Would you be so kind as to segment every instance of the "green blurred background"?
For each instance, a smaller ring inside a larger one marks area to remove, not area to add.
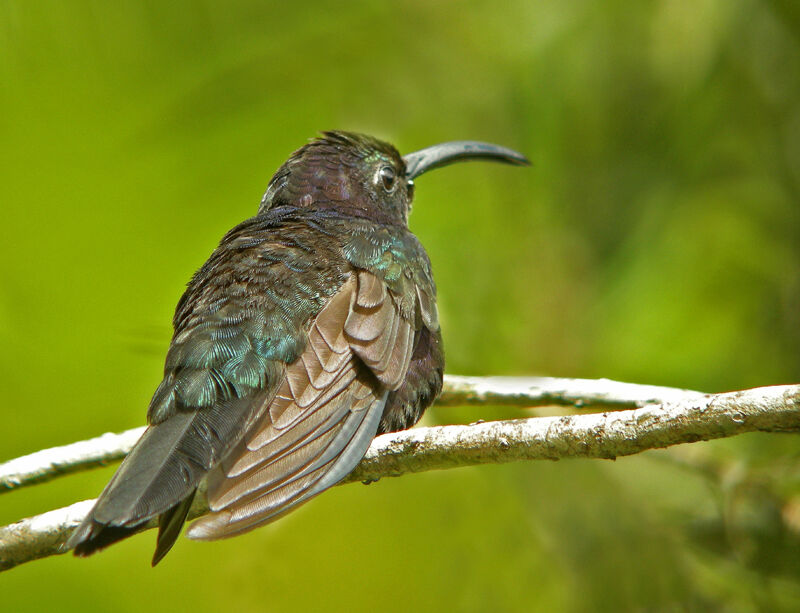
[[[670,0],[454,2],[113,2],[4,0],[0,5],[0,365],[2,376],[0,460],[143,423],[148,399],[160,379],[172,312],[186,282],[228,228],[254,213],[271,173],[295,149],[322,129],[358,130],[389,140],[405,152],[445,140],[472,138],[497,142],[527,152],[534,166],[526,171],[491,165],[456,166],[421,178],[411,225],[429,251],[438,282],[449,373],[599,377],[717,391],[800,381],[800,6],[793,0]],[[335,489],[278,523],[229,541],[207,544],[181,540],[157,570],[149,567],[154,535],[140,535],[86,561],[63,556],[32,563],[0,576],[3,611],[476,611],[800,611],[800,455],[797,436],[748,436],[611,462],[578,460],[452,470]],[[2,524],[98,494],[113,467],[1,496]],[[519,416],[518,410],[432,409],[427,424]]]

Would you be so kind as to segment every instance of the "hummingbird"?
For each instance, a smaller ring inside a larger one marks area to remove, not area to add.
[[[132,534],[157,517],[159,529],[152,564],[157,565],[178,538],[199,486],[205,481],[209,513],[192,522],[187,531],[189,539],[212,540],[237,535],[276,520],[345,478],[358,464],[376,435],[413,427],[442,390],[444,356],[431,263],[421,243],[407,228],[416,178],[429,170],[464,160],[492,160],[521,166],[529,163],[522,154],[496,145],[473,141],[446,142],[402,156],[392,145],[362,134],[330,130],[294,152],[271,178],[256,215],[233,228],[192,278],[177,305],[173,321],[174,333],[166,357],[163,379],[152,397],[147,415],[149,425],[64,547],[84,557]]]

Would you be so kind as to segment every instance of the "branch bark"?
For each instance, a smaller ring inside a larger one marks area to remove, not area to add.
[[[634,406],[661,390],[665,401],[640,408],[601,413],[478,423],[469,425],[420,428],[389,434],[376,438],[362,462],[345,481],[374,481],[383,477],[470,465],[540,459],[554,460],[577,457],[610,459],[683,443],[728,437],[747,432],[800,432],[800,385],[768,387],[716,395],[704,395],[694,392],[600,381],[595,384],[594,392],[606,386],[613,388],[603,399],[617,406],[626,402]],[[88,511],[94,501],[85,501],[0,528],[0,570],[61,552],[61,545]],[[536,405],[536,390],[548,389],[539,395],[558,393],[561,400],[543,399],[537,404],[584,404],[578,395],[567,393],[573,380],[500,380],[508,393],[500,396],[483,388],[488,380],[451,379],[448,383],[472,386],[465,392],[469,403]],[[192,518],[207,511],[201,498],[192,512]],[[647,392],[634,399],[635,394],[616,394],[611,391],[645,391],[639,388],[649,388]],[[120,434],[121,447],[135,431]],[[86,441],[59,449],[68,449],[91,443]],[[91,439],[111,444],[112,438]],[[548,385],[538,385],[532,381],[546,381]],[[587,394],[586,398],[594,398],[597,402],[598,395]],[[590,382],[578,380],[584,387]]]

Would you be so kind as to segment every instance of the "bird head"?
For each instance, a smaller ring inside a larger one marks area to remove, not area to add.
[[[273,176],[259,208],[259,214],[280,205],[308,208],[333,208],[360,217],[364,217],[385,223],[406,223],[414,192],[414,180],[426,171],[463,160],[480,159],[519,165],[529,164],[528,160],[518,152],[496,145],[474,141],[456,141],[438,144],[403,156],[391,145],[367,135],[331,130],[296,151]]]

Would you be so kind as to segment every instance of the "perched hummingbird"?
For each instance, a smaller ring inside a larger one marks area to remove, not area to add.
[[[82,557],[130,535],[156,516],[160,524],[153,565],[163,558],[177,539],[199,485],[205,478],[210,513],[188,527],[189,538],[207,540],[233,536],[275,520],[346,477],[362,459],[375,435],[412,427],[441,391],[444,360],[430,260],[407,222],[416,177],[433,168],[468,159],[494,160],[519,165],[528,163],[522,154],[495,145],[468,141],[439,144],[401,157],[393,146],[368,136],[344,132],[328,132],[293,153],[272,178],[256,215],[229,231],[206,263],[195,274],[177,305],[163,379],[149,404],[148,427],[65,546]]]

